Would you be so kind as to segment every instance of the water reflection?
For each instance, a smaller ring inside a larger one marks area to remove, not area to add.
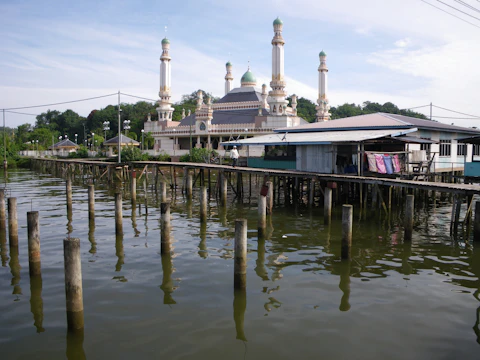
[[[95,222],[94,218],[90,219],[89,220],[89,227],[88,238],[91,245],[91,247],[89,251],[91,254],[95,254],[96,252],[96,248],[95,231]]]
[[[259,237],[257,243],[257,257],[255,271],[258,277],[259,277],[264,281],[265,281],[269,280],[267,269],[265,267],[265,239]]]
[[[339,287],[343,293],[340,304],[339,309],[341,311],[348,311],[351,307],[349,302],[350,294],[350,275],[351,261],[347,260],[341,260],[339,266],[340,276],[340,280]]]
[[[116,255],[118,259],[117,262],[115,266],[115,271],[121,271],[122,267],[124,263],[124,251],[123,238],[123,234],[116,234],[116,241],[115,243]]]
[[[71,234],[73,230],[72,221],[72,209],[70,205],[67,210],[67,235]]]
[[[38,333],[44,332],[45,330],[43,327],[43,310],[42,287],[42,276],[41,275],[35,276],[30,277],[30,291],[31,295],[30,302],[30,308],[33,315],[34,321],[34,325],[36,328]]]
[[[206,239],[206,235],[207,225],[205,222],[201,222],[200,225],[200,238],[201,240],[198,246],[199,249],[198,254],[201,258],[205,259],[208,257],[208,253]]]
[[[247,302],[246,289],[234,289],[233,313],[236,331],[236,339],[244,341],[247,341],[244,330],[244,319],[246,308]]]
[[[11,285],[13,286],[13,290],[12,294],[18,295],[22,295],[22,290],[19,284],[20,282],[20,272],[21,268],[19,262],[18,256],[19,252],[18,251],[18,247],[12,247],[11,245],[10,250],[10,260],[9,264],[12,276]]]
[[[131,206],[131,215],[132,227],[134,231],[134,237],[139,237],[140,232],[137,228],[137,224],[136,205],[136,201],[133,197],[132,199]],[[139,206],[140,208],[140,203]]]
[[[0,229],[0,255],[2,266],[5,267],[7,266],[8,256],[7,244],[6,237],[6,229],[2,228],[4,229]]]
[[[176,302],[173,298],[172,295],[176,287],[174,287],[172,278],[172,274],[174,271],[172,258],[171,251],[161,255],[162,267],[163,276],[162,283],[160,287],[164,293],[164,304],[176,304]]]
[[[77,330],[67,330],[66,339],[66,356],[68,360],[86,360],[86,355],[83,347],[84,337],[84,328]]]

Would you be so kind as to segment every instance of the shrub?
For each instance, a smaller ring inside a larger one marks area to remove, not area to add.
[[[121,157],[122,161],[128,162],[129,161],[147,161],[149,158],[148,154],[143,154],[139,148],[134,146],[127,146],[122,149],[121,153]]]
[[[191,151],[191,158],[189,153],[181,156],[179,160],[181,162],[187,162],[204,163],[208,163],[213,154],[213,156],[218,157],[218,153],[214,150],[212,150],[204,148],[192,148]]]

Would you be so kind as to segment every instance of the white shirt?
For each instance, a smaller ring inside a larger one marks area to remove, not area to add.
[[[238,149],[232,149],[230,153],[230,157],[233,159],[237,159],[239,158],[239,154],[237,150]]]

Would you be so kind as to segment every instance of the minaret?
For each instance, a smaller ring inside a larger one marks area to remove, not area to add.
[[[296,117],[297,113],[297,97],[294,93],[294,95],[292,95],[292,100],[291,105],[293,112]]]
[[[225,78],[225,95],[227,95],[232,89],[232,84],[234,77],[233,79],[232,70],[232,65],[230,61],[229,60],[226,64],[226,70],[227,72]]]
[[[266,84],[263,84],[262,87],[262,94],[261,92],[262,100],[262,107],[266,109],[267,107],[267,89],[266,91],[267,87]]]
[[[157,110],[159,117],[159,121],[172,120],[172,116],[174,109],[171,105],[172,104],[170,100],[171,96],[171,57],[169,56],[169,52],[170,44],[169,40],[165,37],[162,41],[162,54],[160,58],[161,62],[160,67],[160,85],[158,106]]]
[[[318,105],[316,108],[317,112],[316,117],[317,122],[329,121],[331,115],[329,112],[330,107],[329,102],[327,95],[327,77],[328,69],[326,63],[326,53],[322,50],[319,55],[320,60],[320,64],[318,68],[319,76],[318,100],[317,101]]]
[[[270,115],[286,115],[284,110],[288,102],[286,98],[284,75],[284,46],[285,42],[282,36],[283,23],[278,17],[273,21],[274,35],[272,42],[273,47],[272,50],[272,81],[269,83],[272,89],[269,94]]]

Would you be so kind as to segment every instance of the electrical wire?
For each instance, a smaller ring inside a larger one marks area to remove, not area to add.
[[[421,108],[425,107],[429,107],[431,105],[429,104],[427,105],[419,106],[415,107],[400,109],[401,110],[409,110]]]
[[[445,5],[451,8],[468,16],[480,21],[480,18],[474,16],[468,13],[458,9],[453,6],[446,3],[440,0],[436,0],[436,1]]]
[[[39,114],[26,113],[14,111],[5,110],[5,112],[10,113],[23,115],[38,116]]]
[[[123,93],[119,93],[122,95],[131,97],[145,100],[156,102],[158,100],[155,100],[147,98],[137,96]]]
[[[428,2],[424,0],[419,0],[435,8],[452,16],[471,25],[480,29],[480,26],[479,26],[468,21],[462,18],[447,11]]]
[[[6,111],[11,110],[15,110],[26,109],[44,107],[58,105],[73,103],[98,99],[116,95],[118,95],[118,93],[114,93],[112,94],[104,95],[100,96],[82,99],[70,101],[56,103],[39,105],[31,106],[18,107],[14,108],[10,108],[0,109]]]
[[[439,106],[433,105],[434,107],[444,110],[463,115],[468,116],[475,118],[480,118],[480,116],[473,115],[460,112],[449,109],[444,108]]]
[[[467,120],[480,120],[480,117],[474,118],[455,117],[451,117],[441,116],[432,115],[432,117],[436,118],[449,119]]]
[[[456,2],[472,10],[480,13],[480,10],[467,3],[463,2],[465,1],[459,0],[453,0]]]

